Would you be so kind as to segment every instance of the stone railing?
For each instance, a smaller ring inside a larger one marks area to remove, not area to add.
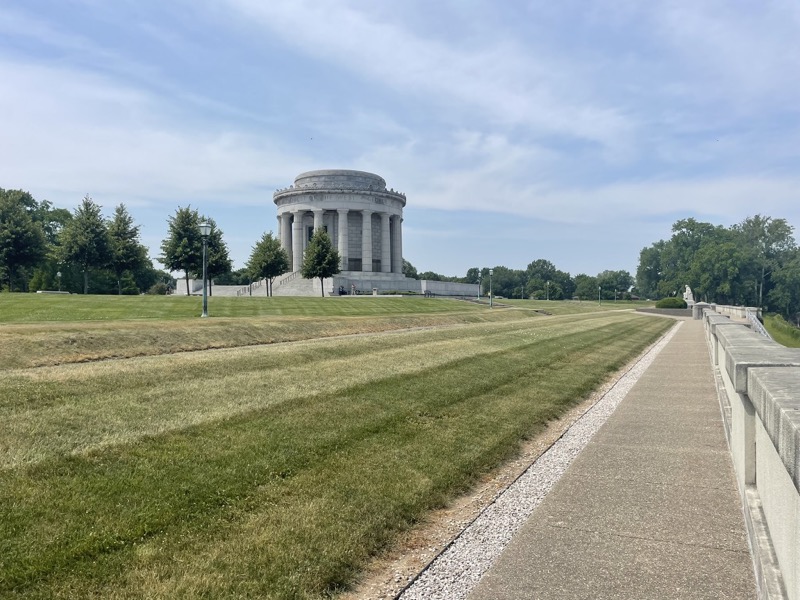
[[[735,322],[721,313],[720,308],[700,307],[694,317],[703,319],[710,347],[712,362],[715,368],[724,422],[737,480],[742,497],[761,598],[784,598],[800,600],[800,349],[790,349],[760,335],[741,322]]]
[[[288,187],[276,189],[273,194],[274,199],[282,195],[297,193],[304,193],[317,191],[328,193],[347,193],[354,192],[388,196],[406,199],[406,194],[392,189],[381,188],[376,186],[368,185],[343,185],[339,184],[329,185],[319,185],[315,184],[292,185]]]
[[[296,279],[301,276],[301,271],[294,271],[285,276],[277,282],[278,286],[283,285]]]
[[[237,297],[252,296],[253,290],[258,289],[262,286],[266,284],[266,279],[255,281],[248,285],[243,286],[235,292]]]
[[[717,305],[713,304],[709,306],[719,314],[725,315],[737,319],[747,319],[750,313],[754,314],[758,317],[761,317],[761,309],[754,307],[723,305]]]

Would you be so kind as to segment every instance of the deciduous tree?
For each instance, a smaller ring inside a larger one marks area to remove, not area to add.
[[[272,296],[272,286],[274,278],[289,271],[289,258],[287,252],[282,248],[279,240],[273,236],[271,232],[266,232],[253,248],[246,268],[252,279],[265,278],[268,282],[267,295]]]
[[[322,290],[322,295],[324,298],[324,279],[330,277],[340,271],[339,266],[340,258],[338,253],[332,246],[330,238],[322,228],[318,228],[313,234],[307,245],[302,265],[301,273],[303,278],[310,279],[319,278]]]
[[[200,219],[198,212],[190,207],[179,207],[174,215],[168,218],[168,236],[162,241],[161,246],[162,255],[158,259],[169,271],[184,271],[186,286],[186,295],[190,295],[189,282],[190,273],[194,275],[202,272],[202,238],[199,227]]]
[[[757,284],[757,305],[762,306],[765,291],[765,287],[769,288],[771,274],[780,267],[788,253],[795,248],[795,242],[793,236],[793,229],[785,219],[775,219],[755,214],[732,228],[742,234],[744,243],[751,253],[751,266],[755,272],[755,276]]]

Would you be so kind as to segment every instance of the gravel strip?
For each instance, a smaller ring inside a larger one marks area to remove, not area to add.
[[[679,323],[648,351],[609,390],[605,395],[582,416],[512,484],[498,495],[494,503],[488,506],[397,598],[401,600],[464,600],[500,555],[512,538],[566,470],[573,460],[612,413],[683,323]]]

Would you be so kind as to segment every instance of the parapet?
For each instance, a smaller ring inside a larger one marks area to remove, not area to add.
[[[378,175],[364,171],[336,169],[318,170],[305,172],[298,175],[291,186],[276,190],[273,195],[274,199],[287,194],[312,193],[362,192],[395,197],[402,200],[405,205],[406,195],[393,189],[387,191],[385,180]]]
[[[759,598],[784,598],[800,600],[800,561],[798,557],[800,534],[800,349],[787,348],[752,330],[747,324],[734,321],[706,307],[703,311],[703,319],[719,383],[718,390],[733,464],[744,505],[759,590]],[[729,314],[728,307],[714,307]]]

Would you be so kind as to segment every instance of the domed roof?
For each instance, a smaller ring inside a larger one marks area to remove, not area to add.
[[[372,173],[353,170],[342,170],[333,169],[303,172],[294,179],[294,188],[310,187],[323,188],[347,188],[370,189],[383,192],[386,188],[386,181],[381,177]]]

